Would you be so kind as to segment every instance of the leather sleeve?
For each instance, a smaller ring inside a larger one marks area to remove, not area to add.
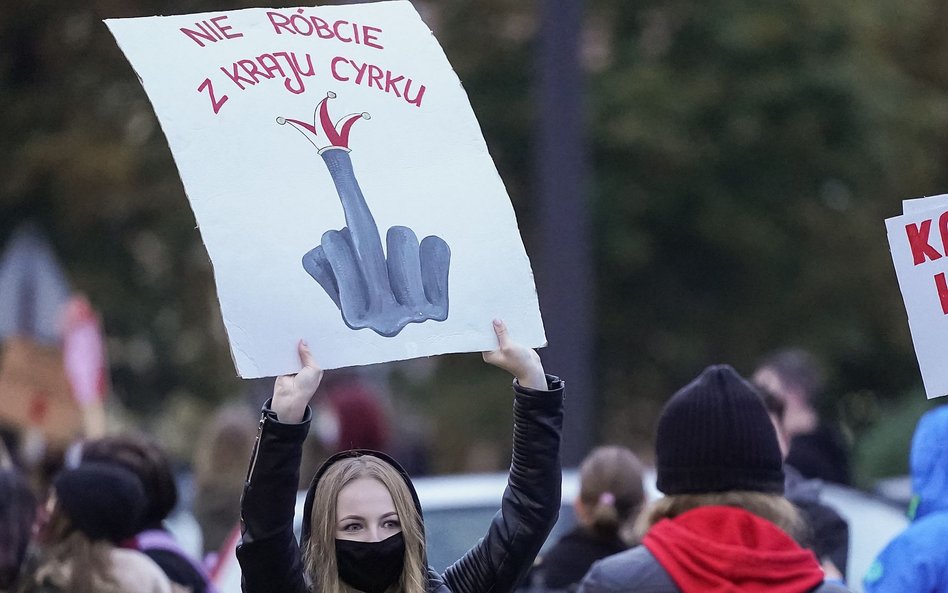
[[[293,523],[303,442],[308,434],[312,414],[308,407],[303,421],[298,424],[286,424],[278,421],[275,413],[270,410],[268,401],[263,410],[241,501],[241,543],[235,552],[242,571],[242,590],[246,593],[270,592],[303,593],[307,591],[303,575],[300,550],[293,531]]]
[[[513,452],[508,484],[502,499],[501,509],[494,517],[485,537],[461,558],[446,570],[443,576],[444,585],[454,593],[508,593],[516,587],[531,565],[557,519],[561,502],[561,470],[559,453],[563,415],[563,381],[547,375],[549,391],[540,391],[523,388],[515,382]]]

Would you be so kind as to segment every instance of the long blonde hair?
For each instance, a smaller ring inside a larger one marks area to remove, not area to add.
[[[640,515],[635,528],[636,535],[640,538],[654,525],[663,519],[672,519],[690,510],[705,506],[727,506],[743,509],[774,524],[799,543],[803,544],[809,536],[806,524],[796,507],[781,495],[751,491],[727,491],[715,493],[670,495],[655,501]]]
[[[397,587],[389,590],[393,593],[427,593],[427,574],[424,531],[421,514],[416,507],[409,487],[400,473],[388,463],[371,454],[339,459],[328,468],[316,484],[310,520],[310,536],[303,552],[305,572],[314,593],[353,593],[357,591],[339,579],[335,553],[336,513],[338,493],[349,483],[360,478],[373,478],[381,482],[390,493],[399,519],[405,544],[405,555],[403,568]]]

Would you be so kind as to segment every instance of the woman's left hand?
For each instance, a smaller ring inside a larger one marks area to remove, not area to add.
[[[496,318],[493,322],[493,327],[498,340],[498,348],[492,351],[482,353],[484,361],[507,371],[511,373],[522,387],[538,390],[548,390],[545,373],[539,356],[535,350],[526,347],[512,340],[503,321]]]

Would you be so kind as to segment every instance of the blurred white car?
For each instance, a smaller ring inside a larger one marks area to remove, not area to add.
[[[413,481],[423,508],[429,563],[440,572],[460,557],[484,535],[492,518],[499,508],[507,477],[505,473],[416,478]],[[860,593],[862,577],[877,554],[907,523],[904,513],[898,508],[860,491],[836,485],[825,485],[822,500],[832,506],[850,523],[850,549],[847,582],[852,591]],[[549,546],[574,525],[573,502],[579,491],[578,475],[575,470],[566,470],[563,475],[562,502],[559,519],[545,545]],[[240,593],[239,567],[232,551],[224,555],[215,574],[215,581],[222,593]],[[646,474],[646,492],[651,500],[662,496],[656,489],[654,472]],[[305,491],[298,496],[295,523],[296,532],[299,536]]]

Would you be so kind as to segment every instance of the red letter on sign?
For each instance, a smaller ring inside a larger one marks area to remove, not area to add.
[[[938,294],[944,314],[948,315],[948,282],[946,282],[946,274],[943,272],[936,275],[934,278]]]
[[[909,224],[905,227],[908,239],[913,255],[915,266],[925,262],[926,257],[931,260],[937,260],[943,256],[928,243],[928,239],[931,228],[932,220],[924,220],[919,227],[913,224]]]

